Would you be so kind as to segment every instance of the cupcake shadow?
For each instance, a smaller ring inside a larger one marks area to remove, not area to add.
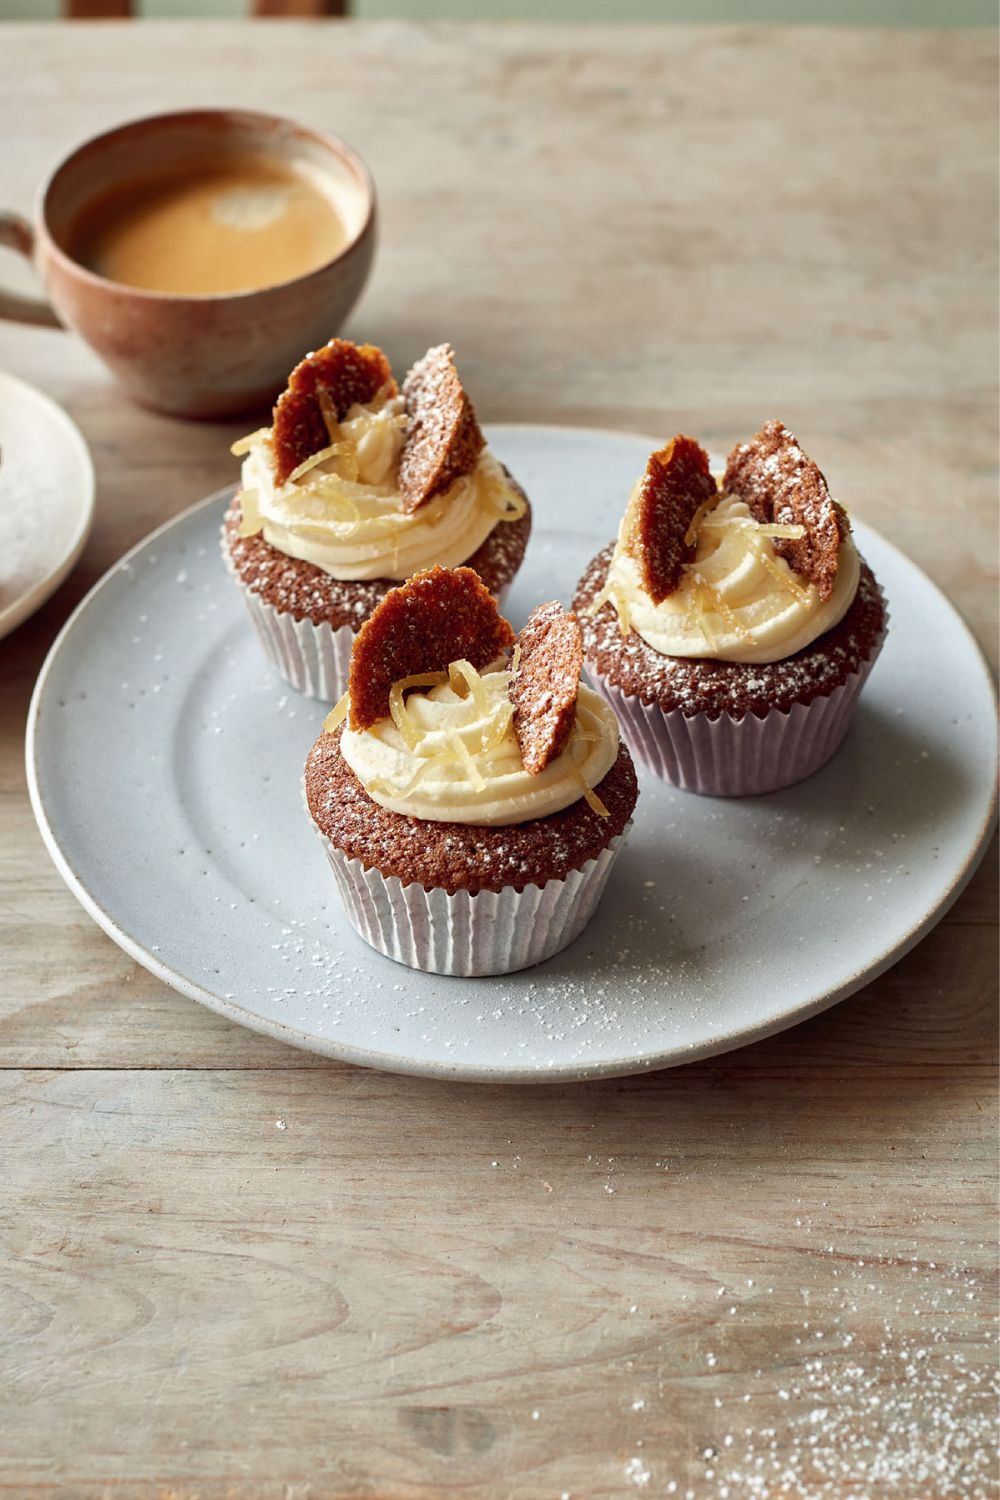
[[[555,992],[603,993],[607,1005],[638,993],[655,980],[658,988],[668,976],[674,984],[694,984],[711,966],[703,932],[685,921],[685,906],[676,899],[677,891],[710,891],[713,878],[712,860],[686,844],[674,850],[666,876],[657,851],[654,855],[633,829],[625,848],[620,853],[599,907],[579,937],[549,960],[528,972]]]
[[[702,846],[690,827],[673,835],[666,810],[640,802],[638,819],[663,816],[663,838],[652,842],[633,833],[613,872],[601,905],[585,930],[573,943],[532,972],[550,988],[583,993],[593,988],[596,967],[608,983],[604,1004],[641,991],[654,981],[688,993],[714,973],[713,941],[744,921],[746,893],[763,878],[772,880],[775,900],[783,901],[789,881],[798,879],[804,850],[823,866],[831,883],[865,877],[879,862],[903,876],[935,856],[935,848],[969,798],[968,773],[951,748],[945,728],[933,742],[911,728],[905,715],[863,701],[843,746],[831,762],[814,776],[780,791],[742,799],[712,798],[669,789],[686,814],[715,823],[720,816],[732,822],[733,849],[741,860],[758,840],[762,858],[746,865],[746,892],[717,866],[718,833]],[[641,782],[651,791],[655,779],[640,769]],[[670,842],[669,860],[664,861],[663,842]]]
[[[918,732],[909,722],[905,712],[863,699],[856,709],[855,718],[839,751],[821,771],[804,781],[753,800],[757,803],[796,816],[790,827],[797,825],[800,838],[802,823],[822,826],[864,823],[866,837],[872,840],[906,837],[918,831],[926,837],[935,828],[947,829],[955,813],[967,804],[971,787],[968,766],[955,752],[950,742],[951,725],[941,725],[934,738],[929,740],[925,721]]]

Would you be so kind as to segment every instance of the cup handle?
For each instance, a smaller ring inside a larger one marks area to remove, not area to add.
[[[46,327],[60,328],[64,326],[48,302],[43,299],[28,297],[5,291],[0,287],[0,319]],[[0,209],[0,245],[15,250],[33,263],[35,237],[33,228],[27,220],[13,211]]]

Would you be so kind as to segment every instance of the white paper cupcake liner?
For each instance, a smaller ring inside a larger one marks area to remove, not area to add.
[[[333,627],[327,623],[315,624],[307,619],[297,620],[289,611],[282,611],[259,596],[242,581],[232,561],[225,525],[220,534],[221,551],[226,568],[241,594],[251,623],[266,656],[286,682],[303,695],[329,702],[336,702],[346,690],[352,646],[356,632],[349,626]]]
[[[281,611],[240,583],[241,592],[252,624],[267,657],[286,681],[304,696],[331,702],[337,701],[346,690],[352,649],[356,632],[349,626],[332,627],[327,623],[316,624],[307,619],[297,620],[289,612]]]
[[[630,822],[599,856],[565,877],[516,891],[512,886],[493,891],[447,893],[415,883],[405,885],[396,877],[387,878],[340,851],[323,834],[319,834],[353,927],[365,941],[385,956],[416,969],[448,975],[470,977],[513,972],[540,963],[569,945],[583,930],[597,906],[616,857],[631,827]]]
[[[357,631],[347,624],[336,628],[325,622],[317,624],[308,619],[296,619],[290,612],[281,610],[263,599],[242,581],[232,563],[223,527],[222,552],[227,569],[240,591],[252,625],[267,657],[283,678],[302,695],[329,702],[336,702],[347,689],[351,653]],[[501,610],[509,590],[508,585],[496,596]],[[360,619],[357,629],[365,622]]]
[[[770,792],[792,785],[819,770],[834,754],[845,737],[859,693],[876,660],[884,640],[884,631],[862,668],[829,693],[806,704],[794,704],[789,712],[773,709],[763,719],[750,712],[737,719],[725,712],[714,719],[703,713],[687,716],[679,710],[665,711],[621,690],[588,665],[593,683],[612,706],[631,751],[657,776],[684,790],[712,796],[746,796]]]

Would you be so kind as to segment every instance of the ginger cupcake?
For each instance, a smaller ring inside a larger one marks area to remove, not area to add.
[[[378,603],[395,584],[431,565],[469,565],[493,594],[503,598],[523,559],[532,521],[528,498],[487,446],[447,344],[433,348],[408,372],[400,391],[384,353],[375,347],[334,339],[298,364],[274,409],[273,422],[234,445],[233,453],[243,458],[240,489],[226,513],[222,537],[223,557],[240,590],[263,648],[282,676],[304,695],[333,701],[344,692],[354,637]]]
[[[582,624],[588,673],[614,708],[633,752],[658,776],[682,788],[709,795],[734,796],[774,791],[809,776],[832,758],[848,729],[857,698],[885,640],[887,613],[881,589],[855,546],[848,516],[831,495],[822,473],[780,421],[769,421],[751,441],[733,448],[721,480],[711,474],[707,453],[692,439],[681,435],[652,456],[628,503],[617,541],[594,558],[579,582],[573,604]]]
[[[574,941],[590,919],[627,833],[638,793],[634,769],[613,713],[600,696],[580,682],[583,646],[578,620],[555,603],[538,606],[517,638],[475,571],[435,567],[388,593],[354,640],[347,693],[330,715],[305,764],[305,798],[354,928],[377,951],[420,970],[466,976],[509,972],[541,962]]]

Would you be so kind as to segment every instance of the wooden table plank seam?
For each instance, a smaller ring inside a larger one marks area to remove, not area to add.
[[[147,531],[234,477],[228,446],[246,423],[186,426],[127,404],[80,343],[58,332],[1,327],[2,365],[59,399],[89,438],[98,472],[97,524],[78,569],[47,605],[3,644],[0,735],[0,1492],[25,1500],[464,1500],[657,1499],[977,1500],[996,1495],[996,846],[944,922],[892,970],[830,1013],[733,1056],[652,1076],[573,1087],[507,1089],[392,1078],[290,1051],[177,997],[116,949],[78,908],[47,861],[26,802],[22,738],[30,688],[55,633],[85,590]],[[720,450],[777,413],[798,431],[856,513],[890,536],[960,605],[996,667],[996,33],[979,31],[348,22],[337,27],[181,22],[89,26],[0,23],[3,201],[26,212],[44,170],[79,139],[128,115],[218,99],[288,112],[354,141],[381,189],[382,239],[375,276],[346,333],[380,342],[399,368],[444,336],[455,344],[482,418],[694,432]]]

